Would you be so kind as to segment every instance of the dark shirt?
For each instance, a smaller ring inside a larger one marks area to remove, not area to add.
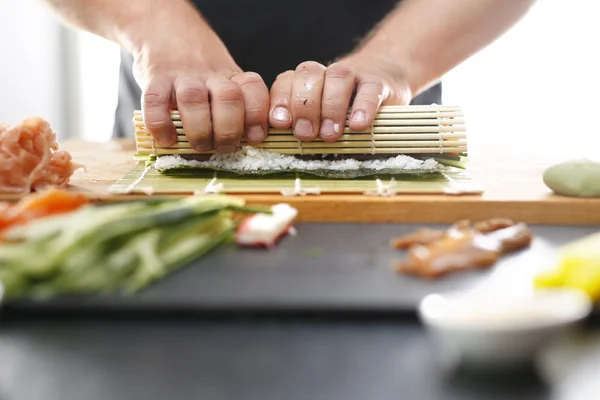
[[[358,44],[399,2],[395,0],[304,0],[300,1],[274,0],[196,0],[192,1],[225,44],[237,64],[244,70],[258,72],[270,87],[278,74],[287,70],[292,70],[303,61],[317,61],[325,65],[352,51]],[[140,109],[141,90],[132,76],[132,56],[122,52],[121,62],[119,96],[114,133],[116,137],[129,137],[133,136],[132,116],[134,109]],[[439,84],[413,99],[412,104],[422,104],[441,103],[441,85]]]

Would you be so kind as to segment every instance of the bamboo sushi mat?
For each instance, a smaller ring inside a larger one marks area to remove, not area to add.
[[[386,178],[328,179],[312,177],[300,178],[295,174],[273,177],[263,176],[259,177],[237,176],[227,173],[208,171],[182,171],[175,174],[163,174],[141,161],[111,187],[110,192],[118,194],[138,193],[155,194],[188,194],[214,192],[237,194],[274,193],[286,195],[299,195],[329,193],[374,195],[385,196],[416,193],[429,194],[480,194],[484,190],[470,178],[467,171],[450,168],[449,172],[419,175],[401,175]],[[310,142],[303,142],[296,139],[291,129],[269,129],[268,136],[264,142],[253,147],[282,154],[297,155],[343,154],[350,155],[400,155],[454,154],[467,152],[467,138],[464,117],[460,107],[435,105],[427,106],[381,106],[372,125],[367,130],[358,132],[350,130],[347,122],[342,136],[335,142],[329,143],[318,138]],[[171,111],[171,118],[177,130],[178,140],[174,146],[164,147],[156,143],[145,127],[141,111],[135,111],[133,119],[137,151],[135,155],[139,160],[148,160],[154,156],[211,154],[215,152],[198,152],[191,148],[184,131],[181,117],[177,111]],[[247,144],[242,140],[241,145]]]
[[[454,106],[418,106],[411,105],[407,106],[381,106],[373,123],[368,130],[358,132],[350,130],[347,122],[342,136],[335,142],[325,142],[319,138],[307,143],[296,139],[291,129],[269,129],[267,139],[262,143],[253,146],[259,148],[284,154],[394,154],[436,154],[463,153],[467,151],[467,137],[464,118],[461,108]],[[138,156],[186,154],[210,154],[214,151],[200,152],[193,149],[188,141],[183,128],[183,123],[178,111],[171,111],[171,118],[177,130],[178,140],[174,146],[164,147],[156,143],[145,127],[141,111],[135,111],[133,119]],[[246,141],[242,140],[242,146]]]
[[[389,196],[403,194],[483,194],[483,188],[469,176],[468,171],[453,169],[449,172],[422,175],[373,178],[342,179],[298,178],[292,174],[288,177],[238,177],[227,173],[208,171],[181,172],[173,175],[161,173],[141,160],[109,189],[112,194],[185,195],[210,193],[211,188],[218,188],[218,193],[233,194],[265,194],[290,195],[347,194],[361,194],[377,196]]]

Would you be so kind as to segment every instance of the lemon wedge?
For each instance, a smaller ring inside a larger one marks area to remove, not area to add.
[[[539,288],[558,287],[567,287],[581,290],[585,292],[595,301],[600,300],[600,232],[569,243],[560,248],[558,253],[559,259],[557,268],[549,272],[535,276],[534,285]]]

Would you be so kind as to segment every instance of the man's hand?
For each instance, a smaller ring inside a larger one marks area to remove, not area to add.
[[[367,130],[381,104],[407,105],[415,97],[434,84],[447,72],[492,42],[517,22],[529,9],[536,0],[404,0],[395,10],[391,12],[351,55],[327,67],[313,62],[302,63],[293,71],[288,71],[280,75],[271,89],[270,124],[278,128],[294,128],[295,136],[302,140],[312,140],[319,136],[327,141],[335,141],[343,134],[347,111],[353,91],[355,95],[348,126],[354,131]]]
[[[177,142],[176,129],[170,118],[169,110],[178,109],[181,115],[184,130],[192,147],[201,151],[213,149],[222,152],[233,152],[243,135],[251,144],[263,141],[267,135],[269,94],[266,86],[258,74],[241,71],[218,36],[188,0],[127,0],[125,7],[123,0],[45,0],[49,6],[70,24],[101,36],[118,44],[132,54],[135,60],[134,75],[143,92],[142,102],[144,122],[153,136],[161,145],[170,146]]]
[[[170,53],[155,57],[142,55],[136,57],[134,74],[143,91],[142,104],[145,125],[154,138],[163,146],[171,146],[177,142],[177,132],[170,116],[170,110],[175,109],[179,110],[185,133],[192,147],[198,151],[207,151],[213,148],[220,152],[227,153],[235,151],[243,135],[249,143],[258,143],[263,141],[267,135],[268,123],[269,91],[267,87],[259,75],[252,72],[242,72],[239,67],[225,57],[221,60],[208,62],[203,58]]]
[[[309,141],[319,137],[328,142],[336,141],[344,132],[347,119],[351,130],[356,131],[367,130],[372,123],[381,104],[405,105],[410,103],[412,96],[411,90],[403,76],[401,70],[381,59],[377,60],[359,52],[326,67],[316,62],[306,62],[299,64],[295,71],[288,71],[279,75],[271,89],[271,100],[269,121],[272,126],[281,129],[293,128],[295,136],[300,140]],[[355,99],[350,105],[353,94]],[[351,105],[351,110],[349,115],[348,110]]]

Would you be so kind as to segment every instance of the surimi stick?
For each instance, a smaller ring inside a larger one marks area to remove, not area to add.
[[[236,244],[243,246],[273,248],[282,237],[287,234],[293,234],[295,231],[292,224],[298,213],[296,209],[284,203],[272,206],[272,215],[259,213],[246,218],[241,222],[237,229],[235,237]]]

